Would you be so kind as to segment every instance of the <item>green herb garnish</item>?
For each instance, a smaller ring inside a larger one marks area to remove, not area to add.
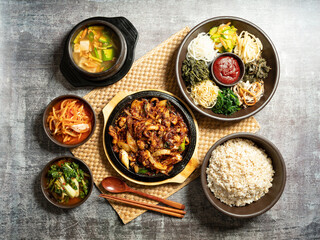
[[[218,94],[217,101],[215,105],[212,109],[213,112],[217,114],[231,115],[241,109],[240,106],[239,108],[240,103],[238,98],[232,90],[228,88],[223,88]]]
[[[179,151],[183,152],[185,149],[185,138],[179,147]]]
[[[91,43],[94,39],[94,33],[93,32],[89,32],[88,37],[88,38]]]
[[[139,168],[138,174],[139,173],[144,174],[148,173],[148,170],[144,168]]]

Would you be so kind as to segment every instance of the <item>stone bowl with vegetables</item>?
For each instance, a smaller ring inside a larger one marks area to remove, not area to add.
[[[85,20],[79,23],[71,30],[66,39],[62,60],[60,65],[60,69],[62,73],[69,82],[76,87],[81,86],[106,86],[114,83],[123,78],[130,69],[134,60],[134,52],[138,36],[138,32],[129,20],[123,17],[105,18],[107,17],[93,17]]]
[[[92,173],[89,167],[81,160],[75,157],[65,156],[61,156],[63,157],[58,157],[52,160],[46,165],[42,171],[41,176],[41,188],[44,195],[47,200],[54,205],[60,208],[68,209],[77,207],[84,203],[89,197],[92,191],[93,185],[93,178]]]
[[[98,77],[105,76],[103,77],[111,76],[123,66],[127,52],[127,46],[123,34],[113,24],[99,20],[92,20],[86,22],[75,29],[73,35],[70,40],[68,47],[71,62],[78,71],[91,77]]]
[[[210,18],[194,27],[185,38],[181,44],[177,54],[175,71],[178,84],[180,89],[188,104],[200,113],[206,116],[217,120],[228,121],[235,121],[247,118],[257,113],[270,101],[276,90],[279,81],[280,69],[280,65],[278,55],[275,47],[268,36],[256,25],[244,19],[228,16]],[[244,65],[244,74],[240,81],[236,76],[241,71],[230,61],[225,61],[221,66],[219,74],[227,83],[232,82],[236,84],[229,84],[225,86],[216,82],[213,69],[213,61],[228,53],[232,53],[239,57],[242,61]]]

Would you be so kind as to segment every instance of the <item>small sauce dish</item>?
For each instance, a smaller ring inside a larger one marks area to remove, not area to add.
[[[211,73],[213,77],[213,78],[218,85],[226,87],[231,87],[235,85],[240,81],[241,81],[245,73],[245,66],[243,62],[240,57],[235,54],[227,52],[225,53],[219,54],[213,61],[210,67]]]

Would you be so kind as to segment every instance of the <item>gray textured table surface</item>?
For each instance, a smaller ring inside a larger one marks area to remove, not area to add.
[[[0,79],[1,85],[0,104],[1,108],[0,127],[1,131],[0,148],[0,238],[7,239],[83,239],[87,238],[124,239],[266,239],[320,239],[320,215],[319,184],[320,180],[319,145],[320,60],[319,1],[269,1],[265,2],[251,1],[134,1],[50,1],[46,2],[32,1],[1,1],[0,48],[3,55],[0,59]],[[284,193],[278,203],[264,215],[252,219],[238,220],[224,216],[214,209],[204,197],[199,178],[169,198],[186,204],[188,214],[181,220],[150,212],[144,214],[127,225],[123,225],[114,210],[104,200],[96,198],[98,192],[95,188],[91,197],[83,206],[69,211],[58,209],[48,203],[41,194],[39,183],[39,174],[44,165],[51,159],[57,156],[68,153],[65,149],[57,147],[47,139],[43,133],[41,119],[44,108],[50,100],[59,95],[69,93],[84,95],[93,88],[75,89],[66,82],[59,69],[59,64],[62,54],[62,42],[65,36],[75,24],[86,18],[99,15],[104,16],[125,16],[135,25],[140,35],[136,50],[136,60],[186,25],[192,27],[208,18],[221,15],[232,15],[245,18],[261,27],[272,39],[278,51],[281,63],[281,77],[277,92],[265,109],[256,115],[261,127],[260,134],[274,142],[283,154],[287,167],[287,183]]]

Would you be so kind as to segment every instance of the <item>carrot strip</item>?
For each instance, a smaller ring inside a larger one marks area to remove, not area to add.
[[[246,105],[251,106],[255,105],[257,101],[256,96],[251,92],[246,89],[245,89],[241,87],[240,88],[240,94],[243,99],[243,101],[244,101]],[[247,103],[247,102],[244,95],[243,91],[251,95],[251,97],[252,95],[254,99],[254,103]]]
[[[222,38],[221,36],[219,39],[220,41],[226,50],[228,48],[225,42]]]
[[[86,28],[83,32],[81,36],[81,40],[82,39],[86,36],[88,29]]]

